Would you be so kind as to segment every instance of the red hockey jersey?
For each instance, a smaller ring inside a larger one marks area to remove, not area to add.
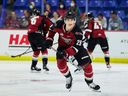
[[[78,53],[79,48],[83,46],[82,43],[82,37],[83,37],[81,29],[76,26],[75,26],[71,32],[66,32],[65,29],[65,25],[63,21],[60,21],[59,23],[58,21],[53,30],[49,31],[49,33],[47,39],[52,40],[53,40],[55,34],[58,33],[59,34],[58,43],[58,47],[64,49],[62,50],[66,50],[67,51],[69,55],[74,55],[77,51]]]
[[[85,30],[85,35],[86,37],[91,36],[94,38],[99,38],[99,37],[103,38],[107,37],[105,35],[105,33],[104,29],[103,29],[101,24],[99,24],[101,23],[93,19],[91,20],[87,23],[87,28]]]
[[[30,21],[28,28],[28,33],[35,32],[41,33],[45,35],[44,36],[46,35],[48,30],[49,30],[49,28],[52,24],[52,23],[49,18],[47,18],[44,16],[35,16],[31,18]]]

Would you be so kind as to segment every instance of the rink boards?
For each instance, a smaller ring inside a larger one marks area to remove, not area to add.
[[[29,44],[27,37],[27,30],[0,30],[1,35],[0,36],[0,60],[23,60],[27,61],[32,59],[31,58],[32,53],[27,54],[21,57],[13,58],[10,57],[10,55],[16,55],[22,53],[27,50],[30,45]],[[128,31],[106,31],[106,33],[110,49],[110,52],[111,62],[116,63],[128,63],[128,40],[127,35],[128,37]],[[98,45],[97,44],[95,51],[94,49],[93,57],[94,57],[93,61],[96,62],[104,62],[104,58],[103,60],[104,55],[101,50],[100,46]],[[55,53],[53,50],[48,50],[49,54],[49,59],[50,61],[54,61],[56,60]],[[58,36],[56,35],[54,39],[54,43],[55,43],[57,42]],[[53,46],[56,50],[57,47],[57,44],[56,44]],[[39,59],[40,61],[41,59],[41,55]],[[30,47],[29,52],[31,49]],[[86,43],[85,46],[86,48]]]

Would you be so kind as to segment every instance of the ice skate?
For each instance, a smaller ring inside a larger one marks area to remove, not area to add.
[[[109,70],[111,67],[111,65],[110,64],[106,64],[106,66]]]
[[[35,71],[40,72],[42,70],[39,68],[35,67],[31,67],[31,71]]]
[[[43,67],[44,72],[45,71],[49,71],[49,67],[48,69],[45,65],[45,67]]]
[[[69,77],[67,77],[66,80],[66,88],[70,91],[71,91],[72,83],[72,79],[73,81],[72,76]]]
[[[48,59],[47,58],[43,58],[42,60],[43,64],[43,70],[47,72],[48,70],[49,72],[49,68],[47,67]]]
[[[36,67],[38,61],[36,60],[32,60],[31,71],[34,72],[40,72],[41,70],[41,68]]]
[[[92,88],[93,91],[100,92],[102,92],[100,90],[100,86],[94,83],[93,84],[93,80],[89,80],[85,79],[85,81],[91,90]]]
[[[101,92],[100,90],[100,86],[95,84],[96,83],[91,83],[87,85],[94,91]]]

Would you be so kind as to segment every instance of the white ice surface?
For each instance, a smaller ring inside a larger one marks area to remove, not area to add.
[[[11,61],[0,61],[0,96],[128,96],[128,64],[112,64],[112,69],[108,71],[105,65],[106,64],[93,63],[94,73],[94,82],[100,85],[101,87],[101,93],[91,91],[88,87],[84,81],[84,77],[82,72],[78,74],[74,74],[73,70],[74,72],[75,67],[70,64],[69,65],[73,78],[73,84],[71,92],[68,92],[65,87],[65,79],[62,74],[58,71],[56,64],[56,62],[49,62],[48,66],[50,70],[49,73],[42,72],[38,73],[32,73],[30,70],[30,66],[31,62],[25,62],[21,61],[17,62]],[[42,67],[42,66],[41,62],[38,62],[38,67]]]

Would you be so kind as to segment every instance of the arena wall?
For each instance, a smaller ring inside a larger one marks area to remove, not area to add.
[[[16,55],[22,53],[28,49],[30,45],[29,44],[27,37],[27,30],[0,30],[0,60],[23,60],[27,61],[32,59],[31,58],[32,52],[28,54],[22,55],[24,56],[13,58],[9,56],[13,55]],[[111,62],[116,63],[128,63],[128,31],[106,31],[106,33],[110,49],[110,52]],[[101,50],[100,46],[97,45],[95,51],[94,49],[93,57],[94,57],[93,61],[96,62],[104,62],[104,56]],[[51,61],[55,61],[55,50],[54,52],[51,48],[49,51],[48,49],[49,55],[48,54],[50,62]],[[54,43],[56,43],[58,38],[57,34],[54,39]],[[56,44],[52,46],[56,49],[57,48],[57,44]],[[41,58],[41,54],[39,59],[40,60]],[[31,51],[31,48],[28,50]],[[84,46],[86,47],[86,43]]]

